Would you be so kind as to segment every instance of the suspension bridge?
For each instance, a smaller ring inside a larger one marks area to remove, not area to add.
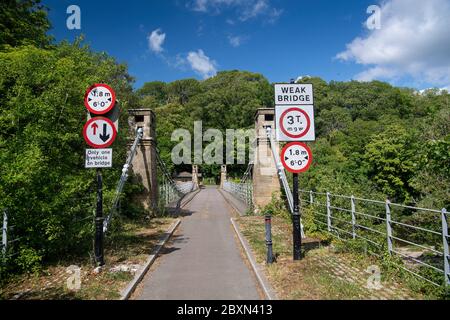
[[[181,224],[167,245],[171,248],[170,253],[160,257],[156,267],[148,273],[141,283],[142,288],[135,299],[266,299],[257,275],[246,260],[229,219],[236,215],[264,215],[263,209],[272,199],[274,195],[285,200],[287,210],[293,214],[293,194],[284,169],[279,158],[279,144],[273,139],[274,109],[259,109],[255,116],[255,159],[249,163],[243,176],[239,181],[228,178],[226,164],[221,167],[220,186],[202,187],[199,177],[199,166],[192,165],[192,181],[176,182],[160,156],[156,141],[156,118],[151,110],[143,109],[129,110],[129,123],[131,135],[128,157],[123,169],[111,210],[102,221],[103,231],[107,237],[109,227],[118,211],[121,193],[130,173],[144,185],[144,191],[135,200],[148,209],[159,211],[170,209],[171,214],[182,216]],[[352,195],[342,195],[331,192],[319,192],[311,190],[299,190],[302,218],[313,222],[315,228],[345,241],[359,241],[365,244],[367,253],[376,256],[390,255],[397,258],[399,268],[424,281],[438,287],[450,285],[448,214],[446,209],[422,208],[393,203],[386,199],[367,199]],[[3,254],[10,252],[8,248],[16,239],[8,238],[8,216],[5,210],[2,236]],[[424,225],[411,224],[399,218],[405,211],[410,215],[427,215]],[[182,207],[182,201],[188,194],[196,194],[187,205]],[[305,239],[309,233],[303,222],[300,236]]]

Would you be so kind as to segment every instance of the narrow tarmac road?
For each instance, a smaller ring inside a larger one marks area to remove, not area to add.
[[[230,208],[216,187],[207,187],[198,194],[184,209],[190,212],[184,217],[180,226],[169,245],[158,259],[156,269],[148,273],[141,284],[142,289],[136,299],[141,300],[161,300],[168,299],[193,300],[197,299],[201,300],[248,299],[261,299],[256,281],[252,273],[243,260],[230,223]]]

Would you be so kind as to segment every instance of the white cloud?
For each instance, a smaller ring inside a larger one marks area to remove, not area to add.
[[[243,44],[246,39],[246,37],[244,36],[235,36],[229,35],[228,38],[229,42],[232,47],[238,47]]]
[[[260,16],[264,16],[268,17],[268,21],[272,23],[276,21],[283,11],[284,10],[273,8],[270,3],[270,0],[193,0],[188,3],[188,7],[195,11],[205,13],[220,14],[225,9],[231,8],[235,10],[237,14],[237,18],[241,21],[246,21]],[[234,20],[228,18],[227,23],[234,24]]]
[[[381,28],[369,31],[366,36],[356,38],[346,46],[346,50],[340,53],[335,57],[343,61],[352,61],[368,67],[367,69],[355,76],[357,80],[366,81],[374,79],[400,79],[404,77],[409,77],[420,83],[425,82],[435,85],[448,85],[450,81],[450,2],[446,0],[387,0],[381,4]]]
[[[161,29],[157,28],[159,29],[154,30],[147,38],[149,47],[152,51],[156,53],[160,53],[164,50],[162,47],[166,37],[166,33],[162,33]]]
[[[217,65],[215,61],[210,59],[209,57],[204,54],[203,50],[199,49],[197,52],[193,51],[189,52],[186,59],[192,69],[193,70],[200,75],[205,79],[211,77],[215,75],[217,71],[216,66]]]
[[[240,20],[245,21],[249,19],[253,18],[267,11],[269,7],[268,1],[266,0],[257,0],[257,1],[253,3],[245,9],[240,18]]]
[[[311,78],[311,76],[309,75],[306,75],[302,76],[296,77],[298,78],[294,81],[296,82],[301,81],[301,80]]]

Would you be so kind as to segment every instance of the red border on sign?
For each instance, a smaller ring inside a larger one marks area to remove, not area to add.
[[[117,134],[117,132],[113,122],[109,119],[104,117],[94,117],[89,120],[84,126],[83,131],[83,136],[87,144],[95,148],[104,148],[108,147],[115,141]],[[87,136],[87,131],[89,127],[92,122],[96,121],[97,120],[102,120],[108,122],[112,128],[113,132],[112,134],[113,136],[110,140],[110,141],[104,144],[100,145],[98,145],[89,140]]]
[[[95,84],[93,85],[87,89],[84,98],[84,104],[85,106],[91,113],[99,115],[105,114],[112,110],[115,104],[116,100],[116,96],[114,90],[109,86],[105,84]],[[96,87],[103,87],[110,91],[112,95],[112,101],[111,106],[106,109],[105,110],[100,112],[95,110],[90,107],[87,100],[89,94],[94,88],[98,88]]]
[[[310,118],[306,112],[300,108],[296,107],[295,107],[287,109],[282,115],[281,114],[279,125],[282,132],[287,136],[291,138],[297,139],[302,137],[306,135],[309,131],[311,126],[311,122]],[[286,131],[286,130],[283,125],[283,120],[287,113],[291,112],[292,111],[300,111],[305,117],[307,121],[307,126],[305,131],[299,135],[294,135]]]
[[[288,144],[282,149],[281,156],[281,160],[283,165],[286,170],[292,173],[302,173],[307,171],[310,167],[312,163],[313,159],[312,152],[308,146],[304,143],[298,142],[292,142]],[[285,161],[285,156],[284,156],[286,152],[289,147],[293,146],[294,145],[298,145],[304,147],[308,153],[309,160],[307,166],[304,168],[300,170],[293,170],[289,167]]]

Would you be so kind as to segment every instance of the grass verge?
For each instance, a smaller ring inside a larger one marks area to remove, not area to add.
[[[166,217],[162,218],[155,218],[145,222],[124,222],[119,232],[114,233],[106,239],[105,252],[105,269],[99,273],[94,272],[92,261],[88,254],[83,257],[68,257],[44,267],[41,272],[34,274],[26,274],[13,276],[0,290],[0,299],[9,299],[42,300],[46,299],[69,300],[106,300],[119,299],[121,290],[125,288],[133,278],[135,272],[146,260],[158,241],[176,219]],[[70,266],[80,267],[80,288],[71,290],[76,282],[72,281],[76,274]]]
[[[385,300],[402,299],[421,299],[425,298],[422,294],[414,292],[389,274],[383,274],[380,262],[373,258],[335,249],[333,245],[319,245],[319,242],[308,238],[303,245],[307,248],[301,261],[292,261],[292,226],[282,217],[273,217],[272,224],[273,250],[276,257],[276,263],[269,265],[265,265],[266,253],[266,248],[264,236],[264,217],[258,216],[239,217],[237,221],[243,234],[249,242],[256,257],[258,263],[264,265],[269,280],[276,291],[280,299],[309,300],[349,300],[362,299],[366,300],[377,299]],[[378,282],[377,270],[382,271]]]

